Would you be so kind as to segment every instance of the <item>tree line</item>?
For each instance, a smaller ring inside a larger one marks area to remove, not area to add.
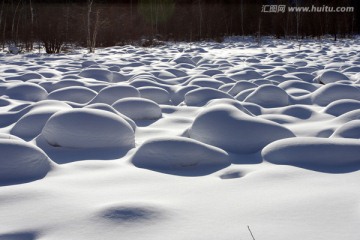
[[[91,52],[97,47],[103,47],[133,43],[142,39],[166,41],[194,41],[210,39],[220,41],[226,36],[239,35],[252,35],[258,37],[269,35],[281,38],[303,38],[312,37],[319,38],[328,34],[333,35],[335,40],[339,37],[350,37],[359,32],[358,13],[358,1],[346,0],[333,0],[329,1],[311,0],[202,0],[126,0],[120,1],[108,0],[0,0],[0,45],[4,50],[8,46],[15,46],[26,51],[44,47],[48,53],[58,53],[73,45],[87,47]],[[293,13],[286,11],[282,13],[262,12],[264,5],[309,6],[328,6],[340,7],[354,6],[355,12],[331,13]]]

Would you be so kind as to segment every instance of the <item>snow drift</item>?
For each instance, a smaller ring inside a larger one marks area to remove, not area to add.
[[[137,167],[160,171],[173,170],[178,170],[182,171],[187,170],[206,168],[210,167],[218,169],[224,168],[230,164],[227,158],[227,153],[220,149],[197,141],[192,139],[181,137],[166,137],[164,138],[154,138],[143,143],[137,150],[133,156],[131,161]]]
[[[56,166],[52,162],[42,150],[24,141],[15,139],[16,138],[8,139],[0,138],[0,165],[1,163],[0,172],[0,185],[24,182],[26,182],[40,179],[46,176],[53,166]]]
[[[189,130],[189,136],[192,138],[205,143],[216,146],[227,151],[241,153],[249,153],[259,151],[268,144],[276,140],[284,138],[294,137],[294,135],[291,131],[277,123],[259,118],[250,116],[234,107],[221,105],[207,108],[195,118],[194,122]]]
[[[130,149],[134,147],[135,141],[134,131],[129,124],[121,117],[113,113],[107,111],[92,109],[78,109],[74,110],[67,110],[58,112],[51,117],[46,123],[42,131],[42,135],[50,145],[55,146],[73,148],[110,148],[114,147],[119,148]]]

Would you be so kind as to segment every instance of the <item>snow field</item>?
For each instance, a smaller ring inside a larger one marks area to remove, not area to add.
[[[0,62],[0,214],[0,239],[38,240],[43,239],[175,239],[245,239],[250,237],[246,227],[250,225],[257,239],[313,239],[337,240],[341,239],[358,240],[360,217],[360,193],[358,189],[360,162],[360,106],[359,39],[353,39],[334,43],[325,41],[320,45],[314,41],[303,41],[300,51],[296,44],[286,41],[268,39],[260,47],[252,42],[198,43],[191,46],[181,43],[146,49],[130,46],[101,49],[97,54],[75,53],[50,56],[41,54],[1,55]]]

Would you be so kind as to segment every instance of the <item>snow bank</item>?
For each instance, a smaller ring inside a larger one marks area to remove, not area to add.
[[[286,107],[279,113],[283,114],[301,119],[308,119],[314,114],[316,114],[316,112],[311,108],[307,106],[303,105],[294,105]]]
[[[46,123],[42,131],[42,135],[49,144],[55,146],[74,148],[108,148],[112,147],[130,149],[134,147],[135,143],[135,139],[134,132],[130,125],[121,117],[113,113],[107,111],[92,109],[78,109],[74,110],[67,110],[58,112],[51,117]]]
[[[196,63],[191,59],[187,57],[181,56],[183,57],[179,57],[173,60],[173,62],[178,63],[176,64],[186,63],[184,64],[189,64],[193,66],[196,66]]]
[[[198,78],[193,80],[189,83],[189,85],[193,85],[203,87],[218,89],[222,84],[223,86],[223,82],[217,80],[211,79]]]
[[[62,101],[68,101],[77,103],[81,103],[81,104],[89,102],[92,99],[97,95],[97,92],[88,88],[84,87],[66,87],[54,91],[52,92],[48,95],[47,99],[50,99]]]
[[[337,100],[344,99],[352,99],[360,101],[360,90],[357,88],[353,86],[343,84],[335,83],[330,83],[320,88],[314,92],[313,93],[311,97],[313,101],[313,103],[322,106],[326,106],[331,103]]]
[[[355,110],[360,109],[360,101],[356,100],[346,99],[340,99],[342,100],[338,100],[331,103],[323,109],[323,112],[329,114],[336,116],[339,116],[345,113]]]
[[[325,70],[318,76],[313,80],[316,81],[316,82],[325,84],[334,83],[343,80],[349,80],[349,78],[345,75],[339,72],[332,70]]]
[[[40,149],[28,143],[14,139],[6,139],[0,138],[0,162],[1,166],[0,171],[0,185],[25,182],[36,180],[40,179],[46,176],[51,169],[53,164],[44,152]]]
[[[27,81],[31,80],[42,79],[43,77],[43,76],[37,73],[33,72],[29,73],[26,73],[22,75],[18,76],[10,77],[6,78],[6,80],[16,80]]]
[[[281,164],[299,166],[307,168],[328,167],[334,167],[349,166],[356,164],[360,164],[360,141],[352,139],[330,138],[332,139],[324,138],[298,137],[294,138],[284,139],[271,143],[262,150],[261,154],[266,161],[276,164]]]
[[[105,88],[101,90],[98,94],[91,102],[92,103],[105,103],[111,105],[118,100],[123,98],[134,97],[140,97],[140,93],[139,92],[135,87],[128,85],[113,85],[115,86],[110,86]]]
[[[185,100],[185,95],[189,92],[195,89],[197,89],[200,87],[198,86],[183,86],[185,87],[181,87],[171,94],[171,100],[174,105],[178,105],[179,104]]]
[[[209,101],[213,99],[219,99],[223,98],[228,99],[232,99],[234,98],[230,95],[219,90],[214,89],[210,88],[198,88],[200,89],[196,89],[192,90],[185,94],[185,97],[184,102],[189,106],[202,106],[206,104]]]
[[[30,107],[30,110],[19,119],[11,129],[10,133],[19,137],[25,140],[29,140],[34,138],[41,133],[42,130],[48,119],[55,113],[59,111],[67,109],[71,109],[71,107],[61,102],[56,102],[49,100],[47,101],[42,101]]]
[[[128,122],[134,131],[135,131],[137,126],[136,125],[134,121],[128,117],[123,114],[119,112],[114,108],[113,107],[108,105],[109,104],[99,103],[93,103],[95,104],[91,104],[84,107],[85,108],[95,109],[107,111],[118,115]]]
[[[269,108],[280,107],[286,106],[290,104],[289,96],[286,92],[286,91],[279,87],[271,85],[264,85],[260,86],[245,98],[244,102],[249,102],[257,104],[263,107]]]
[[[92,65],[96,65],[97,63],[97,62],[89,60],[85,61],[84,60],[81,64],[82,68],[86,68],[92,66]]]
[[[117,101],[112,105],[116,110],[125,115],[133,120],[146,120],[157,119],[161,118],[162,114],[162,112],[160,106],[155,102],[148,99],[138,98],[125,98]]]
[[[255,84],[248,81],[238,81],[228,92],[230,95],[235,96],[241,92],[245,90],[255,88],[259,86]]]
[[[67,79],[68,80],[64,80],[52,82],[42,82],[39,84],[43,86],[43,84],[50,83],[51,85],[47,87],[44,86],[45,89],[49,92],[59,89],[62,89],[66,87],[75,87],[80,86],[78,87],[85,86],[85,83],[81,81],[77,80],[73,80]]]
[[[112,82],[113,80],[113,75],[111,71],[103,69],[92,68],[90,69],[86,69],[80,72],[79,75],[80,76],[86,78],[91,78],[100,81],[108,82]]]
[[[157,87],[141,87],[137,89],[139,91],[142,98],[145,98],[153,101],[159,104],[165,104],[169,103],[170,99],[170,95],[169,92],[161,88]]]
[[[337,129],[335,131],[332,135],[331,137],[344,138],[350,138],[359,139],[360,141],[360,120],[355,120],[348,122],[341,126]]]
[[[276,140],[284,138],[294,137],[294,135],[291,131],[277,123],[259,118],[250,116],[232,106],[226,106],[223,105],[211,107],[206,109],[195,118],[194,122],[189,130],[189,137],[208,144],[213,145],[228,151],[240,153],[247,153],[256,152],[260,150],[268,144]]]
[[[228,166],[230,164],[226,157],[228,157],[227,153],[220,149],[197,141],[192,139],[181,137],[165,137],[163,138],[156,138],[148,140],[139,147],[133,156],[131,161],[137,167],[155,170],[170,170],[185,169],[209,167],[213,167],[215,166],[221,168]]]
[[[8,87],[5,92],[4,94],[8,96],[9,98],[18,100],[29,101],[35,102],[43,100],[47,98],[48,94],[46,90],[40,86],[34,83],[19,83]]]
[[[10,103],[10,101],[6,99],[0,97],[0,107],[8,106]]]
[[[210,100],[205,106],[206,108],[210,108],[210,107],[222,105],[225,106],[231,106],[235,107],[239,110],[251,116],[254,115],[246,109],[240,102],[234,99],[213,99],[215,100]]]
[[[313,92],[318,89],[318,84],[315,85],[307,82],[296,80],[288,80],[290,81],[286,81],[279,84],[278,87],[279,87],[285,90],[296,89],[300,89],[305,90],[311,92]]]
[[[257,79],[262,78],[261,74],[253,70],[246,70],[230,75],[230,78],[236,80],[236,81],[245,80]]]

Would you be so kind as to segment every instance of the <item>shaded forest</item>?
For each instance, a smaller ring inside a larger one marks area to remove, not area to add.
[[[94,48],[126,44],[137,42],[143,39],[165,41],[194,41],[210,39],[220,41],[226,36],[239,35],[251,35],[259,37],[269,35],[281,38],[295,38],[320,37],[329,34],[333,35],[335,40],[339,37],[350,37],[359,32],[359,30],[357,1],[345,0],[334,1],[302,0],[294,0],[290,1],[280,0],[267,1],[261,0],[213,0],[209,1],[201,0],[130,0],[122,1],[80,0],[76,1],[64,0],[0,0],[0,45],[3,49],[10,45],[18,46],[24,50],[31,50],[42,45],[48,53],[58,53],[70,44],[87,47],[92,51]],[[341,7],[351,6],[355,8],[355,12],[333,13],[295,13],[291,12],[277,13],[262,12],[263,5],[310,6],[319,6],[323,5]]]

